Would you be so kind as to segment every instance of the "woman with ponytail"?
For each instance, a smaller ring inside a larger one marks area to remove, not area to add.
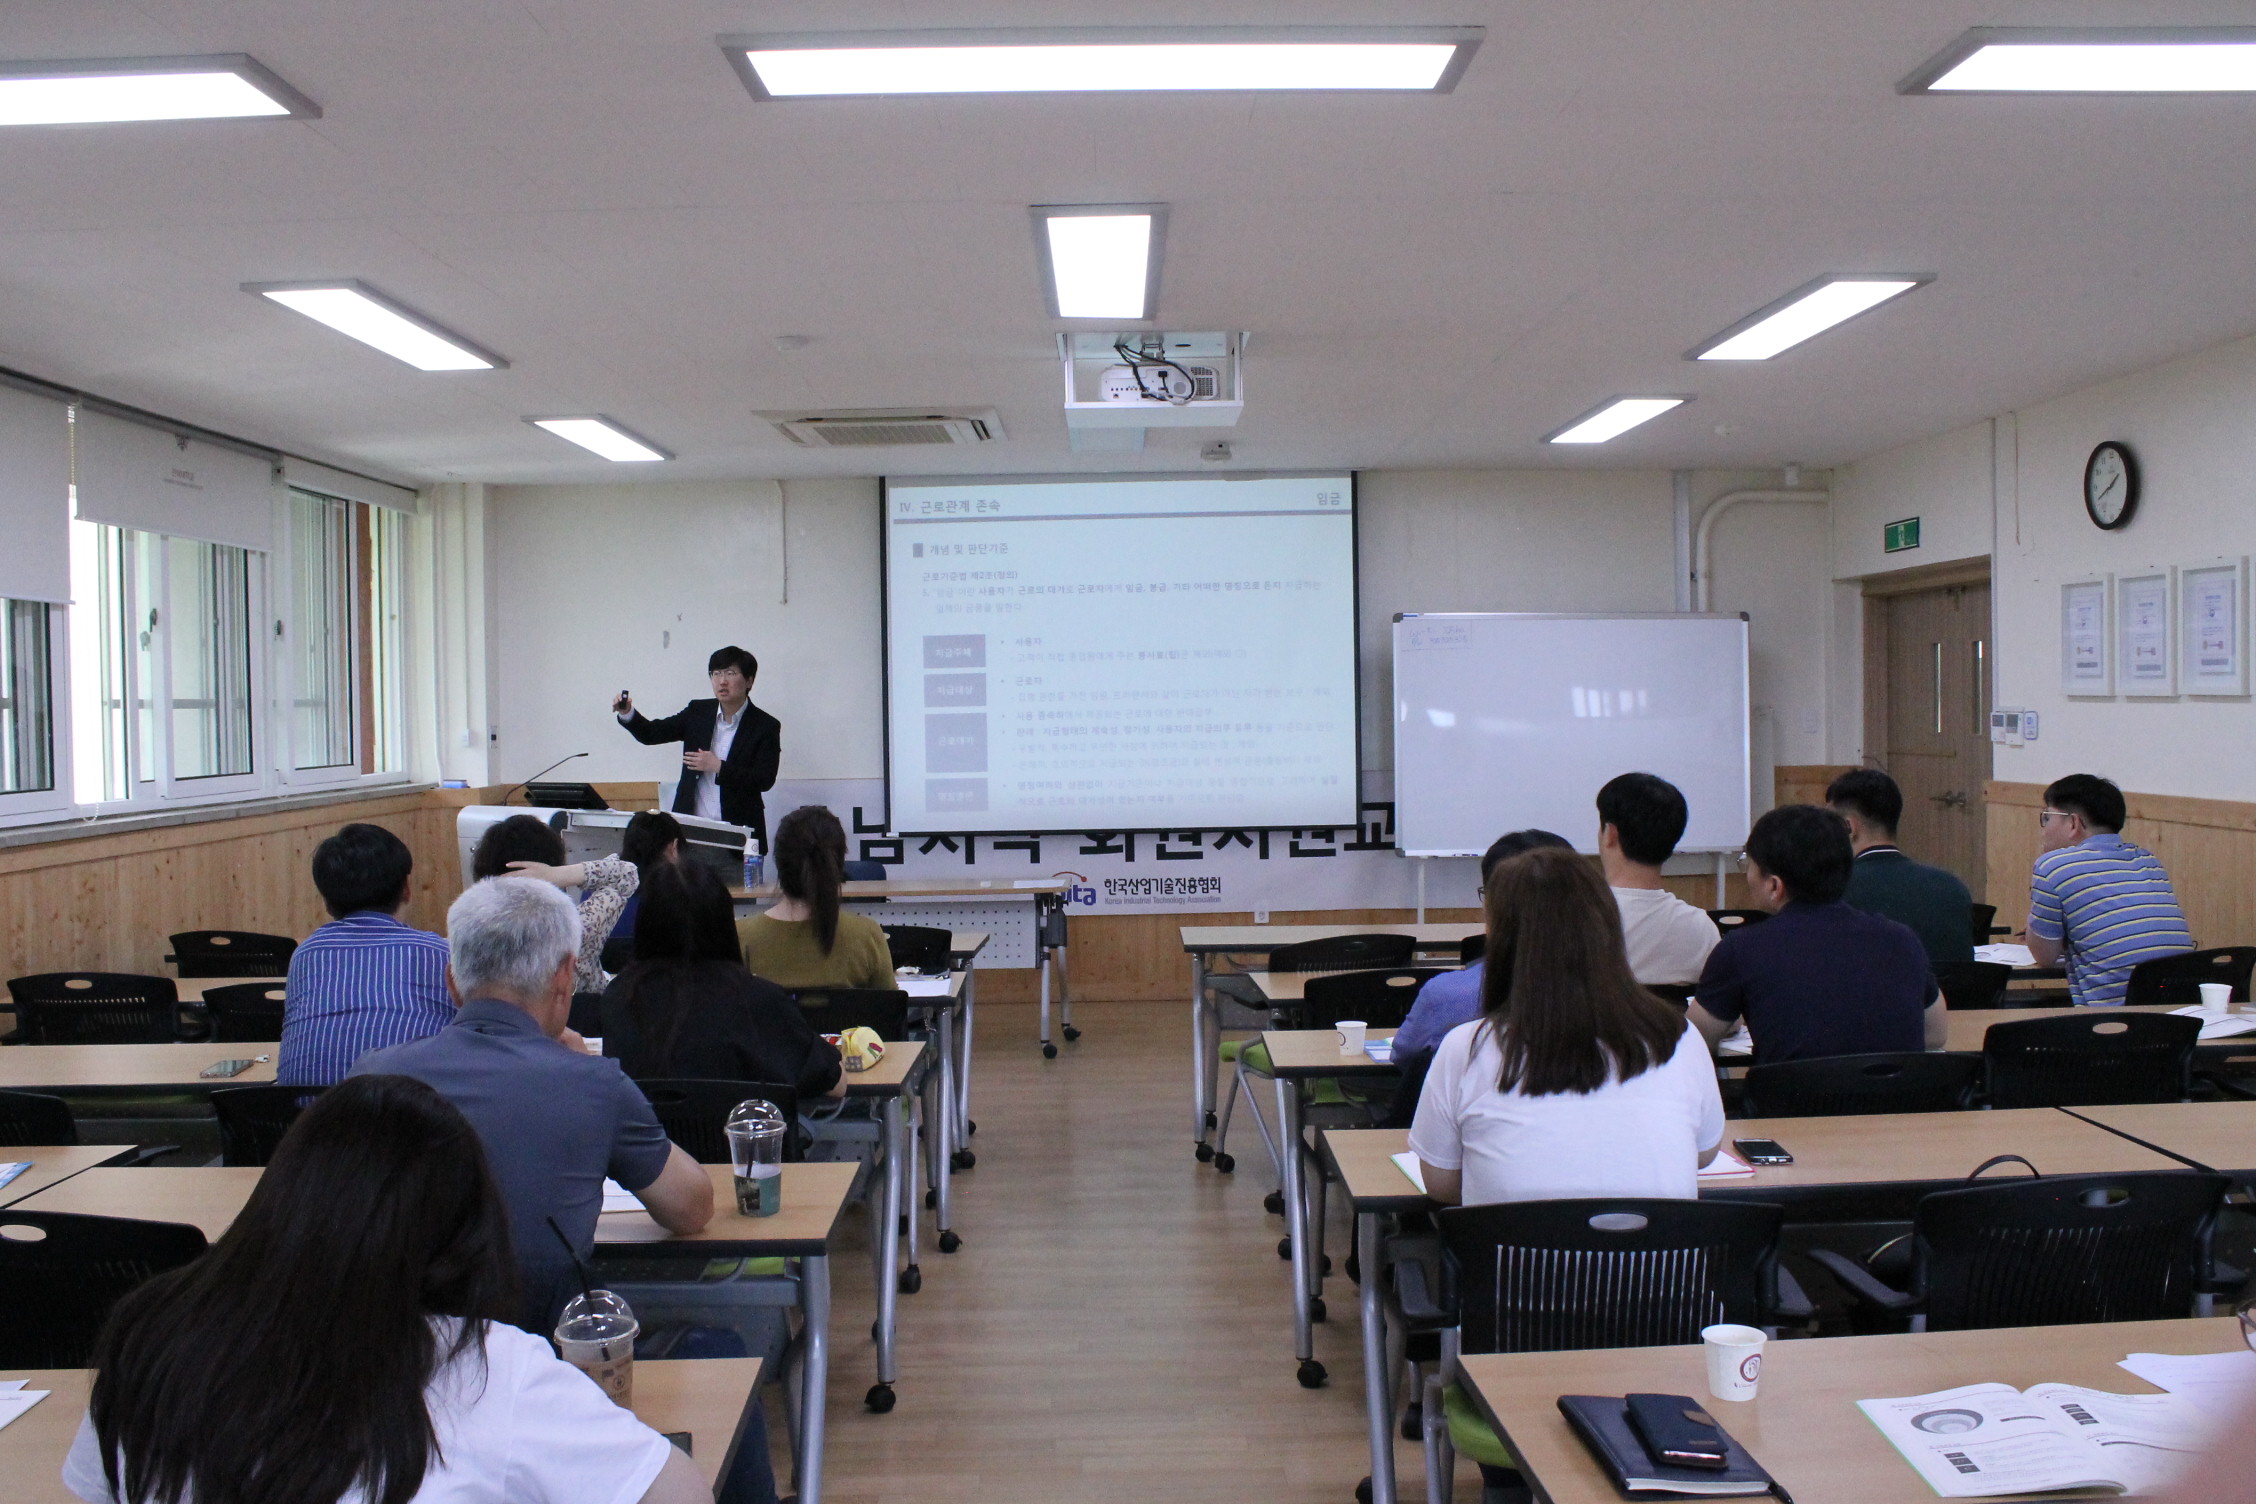
[[[783,896],[768,911],[737,923],[745,964],[754,974],[786,988],[835,987],[893,990],[898,986],[887,941],[879,924],[862,915],[841,911],[840,900],[846,852],[845,832],[834,814],[825,807],[809,805],[793,811],[777,826],[772,857],[773,873]]]

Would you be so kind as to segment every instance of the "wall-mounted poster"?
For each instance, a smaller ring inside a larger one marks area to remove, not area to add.
[[[2062,691],[2068,696],[2109,697],[2114,694],[2109,624],[2112,577],[2104,576],[2065,583],[2061,588]]]
[[[2116,581],[2116,621],[2118,646],[2117,689],[2127,697],[2170,697],[2176,694],[2170,573],[2164,569],[2139,574],[2119,576]]]
[[[2248,560],[2242,559],[2181,567],[2178,575],[2179,623],[2179,689],[2187,695],[2233,697],[2248,696],[2247,633]]]

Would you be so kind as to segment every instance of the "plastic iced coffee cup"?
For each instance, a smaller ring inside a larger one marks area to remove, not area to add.
[[[572,1298],[565,1306],[554,1336],[563,1359],[584,1371],[618,1406],[631,1407],[633,1387],[634,1341],[640,1326],[627,1302],[608,1290],[591,1290]]]

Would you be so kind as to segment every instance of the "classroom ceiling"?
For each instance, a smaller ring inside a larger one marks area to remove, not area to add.
[[[1893,84],[1968,26],[2246,23],[2246,3],[2039,0],[1394,0],[867,3],[563,0],[13,0],[0,9],[0,60],[249,52],[322,106],[321,120],[13,128],[0,135],[0,364],[309,455],[405,479],[521,482],[1200,468],[1198,445],[1227,437],[1232,468],[1838,464],[2256,330],[2256,98],[1902,98]],[[755,103],[714,44],[721,32],[1016,26],[1480,24],[1489,34],[1455,93],[1441,96],[955,98]],[[1142,454],[1071,452],[1026,206],[1131,201],[1170,204],[1159,327],[1251,330],[1245,420],[1233,431],[1155,432]],[[359,276],[510,359],[505,371],[423,374],[239,290],[244,281]],[[1823,271],[1934,272],[1934,284],[1771,363],[1689,364],[1683,351]],[[800,407],[997,408],[1008,438],[975,448],[826,451],[793,447],[754,411]],[[1611,394],[1691,392],[1691,405],[1605,447],[1565,454],[1539,438]],[[613,466],[522,424],[528,414],[606,412],[679,456],[664,466]]]

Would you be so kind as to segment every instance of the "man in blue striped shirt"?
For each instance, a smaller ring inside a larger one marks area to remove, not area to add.
[[[397,917],[408,901],[412,858],[408,847],[380,825],[347,824],[317,848],[312,865],[313,880],[333,918],[298,947],[290,962],[276,1080],[285,1085],[330,1085],[344,1078],[362,1053],[435,1034],[452,1020],[456,1011],[445,979],[449,950],[445,938],[408,927]]]
[[[2122,1004],[2130,972],[2138,963],[2193,949],[2193,940],[2167,873],[2153,854],[2123,840],[2119,833],[2128,812],[2119,786],[2104,778],[2078,773],[2049,785],[2040,817],[2042,851],[2034,865],[2027,933],[2029,947],[2039,964],[2052,965],[2065,959],[2072,1001],[2079,1006],[2114,1006]]]

